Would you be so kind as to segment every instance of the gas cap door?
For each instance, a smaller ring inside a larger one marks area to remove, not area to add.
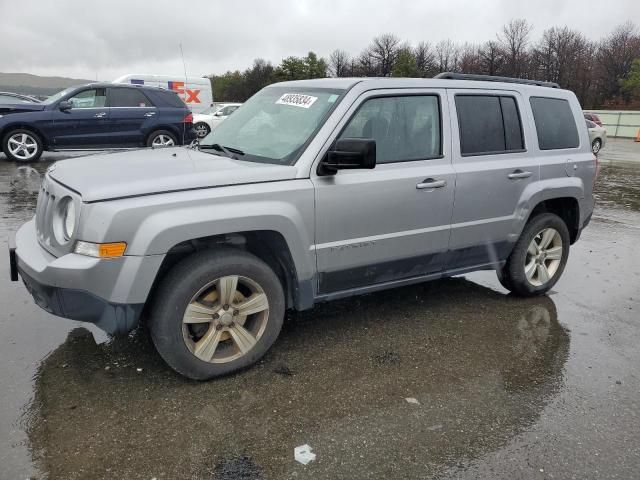
[[[577,175],[578,167],[578,163],[572,159],[567,159],[565,166],[565,170],[568,177],[573,177]]]

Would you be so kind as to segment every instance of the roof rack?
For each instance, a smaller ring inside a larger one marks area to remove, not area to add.
[[[552,88],[560,88],[559,84],[554,82],[539,81],[535,80],[515,78],[511,77],[494,76],[477,74],[468,74],[449,72],[444,72],[435,76],[434,78],[441,79],[466,80],[512,83],[524,84],[540,86]]]

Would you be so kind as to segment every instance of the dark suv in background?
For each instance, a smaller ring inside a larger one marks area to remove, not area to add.
[[[21,103],[0,105],[0,138],[5,155],[11,160],[24,162],[37,160],[44,150],[139,147],[144,146],[162,147],[188,143],[196,138],[192,123],[192,113],[175,92],[154,87],[122,85],[106,83],[96,83],[64,90],[42,102],[33,104]]]

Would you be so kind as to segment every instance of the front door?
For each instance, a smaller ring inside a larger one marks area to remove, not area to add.
[[[451,229],[450,258],[446,265],[448,270],[462,269],[484,265],[493,266],[507,257],[519,233],[515,227],[522,224],[519,218],[523,209],[520,203],[525,189],[539,178],[539,167],[537,159],[528,149],[531,139],[531,125],[525,120],[529,117],[521,114],[525,108],[522,97],[517,91],[469,90],[449,90],[449,104],[454,124],[458,125],[457,131],[453,136],[453,164],[456,174],[456,190]]]
[[[54,146],[67,148],[98,147],[109,145],[109,109],[106,105],[106,88],[89,88],[79,92],[67,99],[72,105],[71,109],[63,111],[55,109],[52,115],[52,136]]]
[[[111,142],[114,146],[123,147],[144,145],[144,125],[153,123],[158,114],[157,109],[146,96],[143,91],[135,87],[114,87],[108,89],[108,104],[110,108],[110,122],[109,120]]]
[[[373,170],[344,170],[330,176],[312,175],[316,194],[316,246],[319,292],[323,294],[435,274],[442,270],[448,245],[455,184],[455,176],[450,162],[448,122],[442,122],[448,108],[444,90],[430,90],[371,92],[362,96],[350,109],[336,138],[370,138],[376,140],[377,164]]]

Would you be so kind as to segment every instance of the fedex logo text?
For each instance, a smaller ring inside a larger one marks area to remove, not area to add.
[[[198,89],[186,89],[183,81],[169,81],[168,86],[170,90],[174,91],[180,95],[185,99],[185,103],[201,103],[199,98],[200,90]]]

